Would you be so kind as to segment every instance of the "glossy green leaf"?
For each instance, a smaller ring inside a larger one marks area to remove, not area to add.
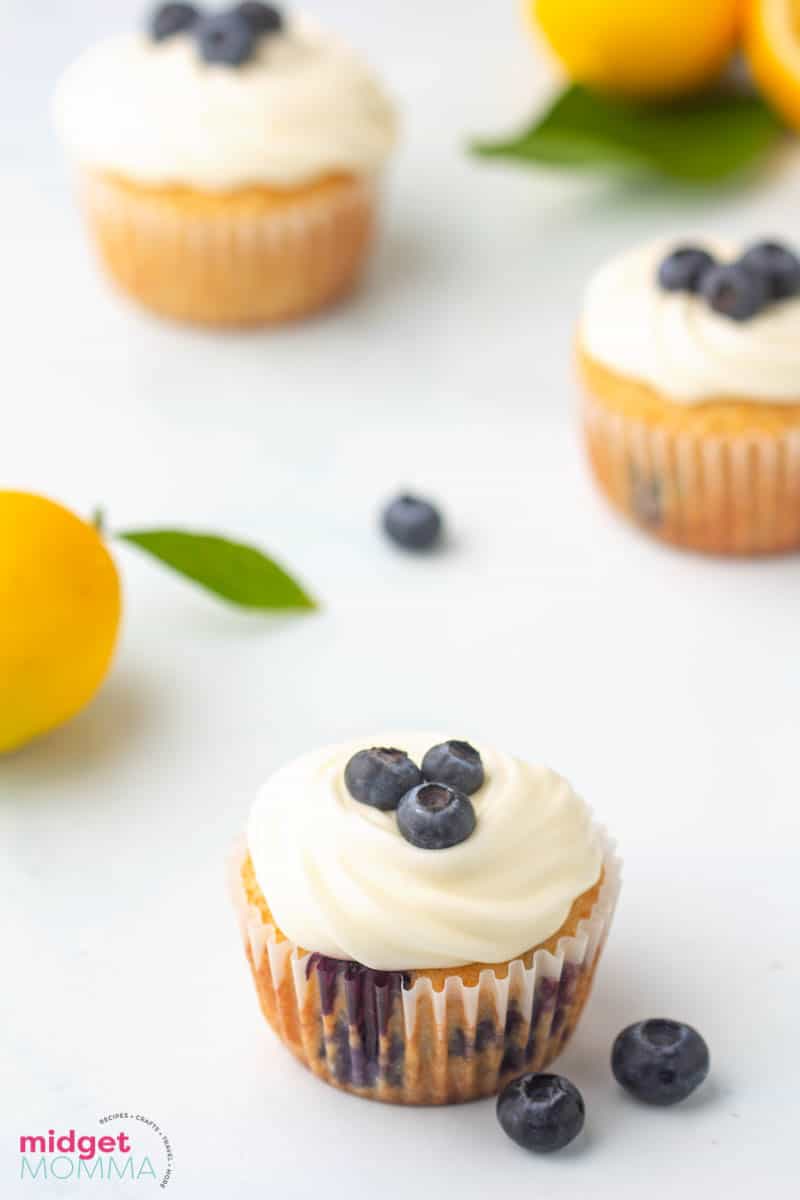
[[[174,570],[222,598],[241,607],[265,610],[313,609],[316,605],[302,587],[279,565],[258,549],[213,535],[192,533],[175,530],[124,531],[117,537],[140,548]]]
[[[736,92],[720,91],[669,104],[639,103],[597,95],[576,84],[563,91],[549,108],[527,131],[509,140],[492,143],[478,142],[472,148],[478,155],[541,164],[650,170],[686,183],[713,183],[745,168],[776,143],[783,126],[758,96]]]

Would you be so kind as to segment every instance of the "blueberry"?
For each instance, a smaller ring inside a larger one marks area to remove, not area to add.
[[[443,783],[468,795],[478,790],[484,782],[484,770],[479,752],[466,742],[457,740],[450,740],[429,749],[422,760],[422,774],[427,781]]]
[[[558,1150],[570,1143],[580,1132],[584,1124],[585,1106],[581,1093],[570,1081],[558,1074],[523,1074],[511,1081],[499,1095],[497,1103],[497,1117],[505,1133],[519,1145],[528,1150],[543,1152]]]
[[[350,758],[345,769],[345,782],[349,792],[356,800],[384,811],[394,810],[403,796],[422,781],[422,773],[404,751],[391,748],[377,747],[360,751]]]
[[[252,29],[247,20],[236,12],[230,12],[203,17],[197,25],[197,35],[200,52],[204,60],[209,63],[237,66],[245,62],[252,54],[256,40]]]
[[[712,255],[701,248],[687,245],[679,247],[671,253],[661,262],[658,272],[658,281],[663,290],[697,292],[700,287],[701,280],[706,272],[715,265]]]
[[[769,300],[769,291],[765,278],[740,264],[717,265],[709,269],[702,278],[701,287],[702,294],[715,312],[737,321],[744,321],[754,316],[766,306]]]
[[[149,25],[150,36],[156,41],[161,41],[179,33],[187,31],[195,25],[199,17],[198,11],[193,5],[186,3],[166,3],[157,7],[152,14]]]
[[[263,3],[258,0],[245,0],[234,7],[234,12],[244,18],[250,26],[253,32],[257,35],[280,32],[285,24],[280,10],[269,4]]]
[[[677,1021],[666,1019],[650,1019],[632,1025],[623,1030],[615,1040],[611,1057],[612,1071],[618,1082],[636,1098],[651,1104],[665,1106],[674,1104],[686,1098],[703,1082],[709,1071],[709,1053],[705,1041],[692,1027]]]
[[[424,849],[444,849],[460,843],[470,836],[476,825],[475,811],[468,796],[446,785],[438,783],[423,783],[409,790],[402,798],[397,808],[397,823],[401,834],[411,844]]]
[[[742,255],[739,261],[740,265],[764,278],[770,297],[775,300],[783,299],[796,295],[800,290],[800,259],[780,243],[772,242],[764,242],[752,246]]]
[[[421,550],[430,548],[439,538],[442,526],[442,518],[437,509],[428,501],[405,493],[393,500],[383,511],[383,526],[389,537],[398,544],[408,549]]]

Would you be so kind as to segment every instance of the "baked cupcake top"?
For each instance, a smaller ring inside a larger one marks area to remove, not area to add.
[[[189,25],[163,35],[152,23],[149,31],[113,37],[89,48],[65,73],[56,89],[55,120],[69,153],[82,165],[149,186],[183,186],[219,192],[254,185],[292,188],[337,173],[373,173],[381,167],[395,139],[395,116],[391,105],[371,73],[353,52],[305,18],[277,14],[274,29],[259,29],[257,20],[248,30],[246,18],[234,11],[204,16],[186,5],[167,5],[197,13]]]
[[[579,329],[579,348],[602,366],[652,387],[671,400],[688,404],[723,399],[768,403],[800,403],[800,263],[791,251],[776,243],[759,243],[745,248],[711,238],[692,244],[661,241],[636,248],[613,259],[596,273],[587,287]]]
[[[262,788],[250,816],[247,838],[257,880],[281,931],[302,948],[336,958],[354,960],[376,970],[403,970],[460,966],[474,962],[499,962],[516,957],[559,930],[575,900],[597,882],[601,869],[601,850],[588,808],[564,779],[545,767],[534,766],[480,744],[477,748],[483,781],[475,773],[474,757],[453,765],[453,755],[426,756],[434,746],[465,747],[432,734],[399,734],[321,749],[301,757],[275,773]],[[349,766],[368,747],[398,747],[412,760],[394,760],[399,788],[433,790],[433,811],[449,788],[423,782],[419,766],[424,763],[426,776],[451,779],[460,798],[458,815],[451,810],[442,842],[456,842],[437,849],[414,822],[419,807],[391,797],[369,761]],[[468,806],[475,820],[463,819]]]

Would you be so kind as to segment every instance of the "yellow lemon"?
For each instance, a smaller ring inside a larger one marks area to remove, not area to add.
[[[68,720],[88,703],[108,671],[117,636],[121,609],[120,583],[116,567],[100,535],[93,527],[59,505],[38,495],[0,490],[0,753],[9,751]]]
[[[573,80],[598,90],[636,98],[665,98],[691,93],[714,81],[731,55],[739,31],[742,0],[525,0],[528,11]]]
[[[745,46],[754,76],[765,96],[792,126],[800,129],[800,5],[794,0],[752,0],[745,11]]]

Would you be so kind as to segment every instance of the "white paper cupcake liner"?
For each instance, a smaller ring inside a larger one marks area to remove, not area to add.
[[[362,1096],[395,1103],[436,1104],[460,1102],[495,1093],[509,1079],[524,1071],[541,1070],[562,1051],[574,1030],[589,993],[594,972],[612,920],[621,884],[621,864],[605,831],[597,829],[605,875],[590,917],[579,921],[575,935],[561,937],[554,954],[542,949],[497,968],[481,969],[477,983],[466,983],[457,970],[445,975],[443,988],[436,990],[430,978],[401,972],[381,972],[302,951],[288,940],[281,940],[257,907],[249,903],[241,878],[247,850],[240,845],[232,855],[229,876],[245,947],[264,1015],[283,1041],[315,1074],[333,1085]]]
[[[367,176],[338,180],[327,189],[272,204],[253,198],[191,196],[138,188],[96,172],[83,172],[80,198],[102,260],[115,281],[136,299],[168,317],[217,325],[242,325],[284,320],[316,310],[345,293],[355,282],[373,239],[378,193],[377,180]]]
[[[650,533],[677,544],[714,553],[751,554],[783,552],[800,547],[800,426],[768,433],[716,433],[710,430],[695,431],[653,426],[610,410],[588,394],[584,401],[584,426],[590,458],[597,480],[613,504]]]

